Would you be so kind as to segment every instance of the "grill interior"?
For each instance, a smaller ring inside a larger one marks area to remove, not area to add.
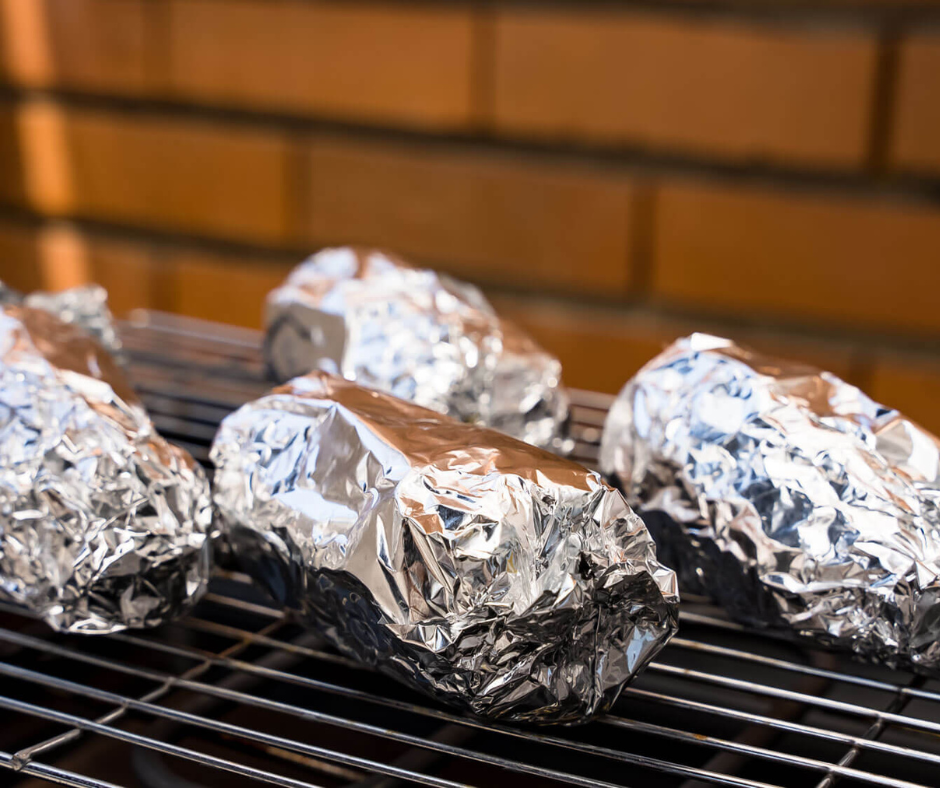
[[[683,599],[681,633],[623,696],[612,713],[582,728],[528,728],[491,725],[456,714],[343,658],[269,602],[245,577],[231,568],[219,570],[206,598],[191,617],[153,631],[101,637],[62,636],[8,608],[0,608],[0,785],[143,786],[150,788],[259,785],[382,788],[395,785],[460,786],[730,786],[937,785],[940,775],[940,682],[852,662],[847,658],[741,629],[699,599]],[[132,377],[160,431],[204,462],[219,419],[243,402],[267,390],[255,332],[145,312],[124,326]],[[593,464],[609,396],[574,391],[578,459]]]

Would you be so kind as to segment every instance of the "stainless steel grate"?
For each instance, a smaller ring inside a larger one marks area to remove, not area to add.
[[[538,729],[488,725],[453,713],[341,657],[270,604],[240,573],[219,571],[210,593],[191,617],[155,631],[96,638],[60,636],[4,607],[0,618],[0,784],[24,786],[234,786],[260,785],[383,788],[394,785],[459,786],[727,786],[940,785],[940,682],[881,669],[742,629],[700,600],[684,601],[681,633],[607,716],[585,727]],[[203,460],[219,419],[240,403],[265,391],[256,333],[146,313],[125,327],[133,378],[161,431]],[[609,397],[576,391],[575,425],[580,460],[592,463]]]

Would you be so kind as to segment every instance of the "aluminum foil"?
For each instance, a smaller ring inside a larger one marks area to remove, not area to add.
[[[619,478],[630,502],[639,509],[658,542],[663,559],[678,568],[683,589],[707,592],[739,620],[751,625],[774,627],[896,667],[911,667],[937,673],[940,661],[940,441],[895,411],[874,402],[859,390],[831,374],[759,356],[723,339],[697,334],[677,342],[643,368],[620,393],[604,427],[601,468]]]
[[[339,374],[362,385],[384,391],[463,421],[494,428],[530,443],[564,453],[572,447],[565,435],[569,401],[561,382],[561,363],[509,322],[499,319],[479,289],[429,270],[415,269],[395,257],[377,251],[340,248],[323,250],[295,269],[283,285],[269,294],[266,312],[266,357],[276,379],[281,381],[316,370]]]
[[[77,325],[95,337],[100,344],[113,355],[120,356],[122,345],[115,327],[114,319],[109,309],[107,291],[101,286],[94,284],[85,285],[54,293],[36,291],[25,296],[16,290],[0,282],[0,305],[22,305],[46,311],[56,316],[65,323]]]
[[[674,573],[657,562],[653,542],[622,496],[581,466],[488,429],[467,425],[393,397],[319,372],[294,380],[224,419],[210,454],[216,465],[214,498],[230,541],[243,566],[283,604],[293,607],[343,652],[445,702],[487,717],[530,722],[578,722],[606,709],[675,631],[678,600]]]
[[[210,562],[211,499],[205,474],[186,452],[162,440],[109,355],[83,331],[37,309],[8,305],[0,310],[0,598],[45,619],[53,628],[75,632],[100,633],[159,624],[191,606],[207,585]]]

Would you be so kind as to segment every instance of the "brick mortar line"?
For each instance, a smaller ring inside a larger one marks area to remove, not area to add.
[[[484,288],[495,295],[510,296],[524,304],[565,307],[591,312],[592,319],[651,321],[643,325],[656,327],[656,321],[678,324],[688,331],[699,331],[721,335],[741,330],[792,342],[826,344],[859,354],[860,359],[878,354],[895,353],[923,362],[940,362],[939,337],[928,333],[918,336],[865,326],[851,328],[808,320],[794,324],[783,318],[770,318],[764,313],[730,315],[725,311],[720,315],[694,307],[655,299],[626,301],[619,304],[608,301],[592,301],[584,295],[569,296],[556,292],[534,292],[509,285],[484,284]]]
[[[550,11],[567,11],[592,13],[603,12],[646,13],[672,20],[695,20],[740,22],[795,27],[799,26],[866,27],[878,26],[886,22],[899,22],[906,25],[931,27],[940,25],[940,7],[929,0],[894,3],[887,0],[775,0],[644,0],[535,0],[492,0],[497,10],[534,9]],[[407,4],[410,0],[390,0]]]
[[[853,195],[865,198],[898,198],[940,206],[940,174],[919,176],[900,172],[874,177],[868,172],[803,168],[771,162],[760,164],[700,159],[680,152],[656,151],[636,145],[615,147],[570,141],[556,142],[483,133],[424,130],[349,122],[314,116],[301,116],[164,100],[141,100],[133,98],[59,90],[29,89],[0,84],[0,103],[18,105],[46,99],[66,109],[105,112],[116,116],[145,117],[233,126],[297,136],[308,135],[312,144],[318,136],[341,137],[358,142],[383,142],[422,150],[449,151],[462,154],[501,156],[513,161],[593,168],[605,174],[652,178],[707,178],[724,183],[739,183],[772,189],[791,189],[809,193]]]
[[[869,169],[875,176],[884,175],[888,172],[890,147],[894,125],[899,77],[899,62],[901,38],[897,30],[892,27],[887,27],[879,34],[875,67],[872,83],[872,94],[869,123],[868,156]]]
[[[489,0],[474,5],[471,22],[472,28],[472,42],[470,76],[470,122],[474,131],[485,133],[485,129],[492,123],[495,111],[497,55],[496,57],[496,15],[494,3]]]
[[[745,330],[790,341],[829,344],[854,353],[861,359],[878,354],[901,354],[915,361],[937,363],[940,359],[940,336],[925,334],[919,336],[863,326],[855,329],[811,321],[792,323],[782,318],[768,319],[765,314],[718,315],[697,309],[648,298],[610,298],[550,289],[536,291],[520,286],[464,276],[495,295],[514,297],[522,304],[589,310],[596,319],[652,321],[649,326],[661,321],[679,324],[691,331],[698,330],[719,334]],[[202,251],[224,257],[228,255],[256,264],[275,261],[298,264],[320,245],[312,243],[302,248],[278,248],[259,246],[203,236],[198,236],[72,216],[49,217],[13,206],[0,204],[0,221],[40,230],[45,227],[67,225],[94,238],[143,244],[149,259],[157,264],[175,249]],[[419,265],[434,266],[434,261],[413,257],[412,261]]]
[[[377,0],[350,4],[416,7],[425,7],[431,9],[474,8],[484,4],[500,9],[532,8],[553,11],[560,9],[594,12],[599,11],[649,12],[666,17],[718,19],[732,19],[746,21],[829,23],[849,23],[876,24],[886,18],[899,19],[914,23],[923,22],[940,24],[940,9],[926,0],[901,0],[897,3],[885,0],[770,0],[653,0],[521,0]],[[323,0],[299,0],[314,5]],[[145,0],[157,4],[163,0]],[[294,0],[279,0],[286,3]]]
[[[628,295],[636,294],[641,299],[647,298],[652,293],[654,272],[654,248],[655,218],[657,190],[655,184],[643,178],[635,186],[629,200],[628,234],[629,236],[627,264],[631,273]]]

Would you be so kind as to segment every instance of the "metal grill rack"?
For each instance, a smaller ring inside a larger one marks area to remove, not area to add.
[[[851,662],[844,657],[746,631],[700,600],[683,601],[681,632],[606,716],[584,727],[540,729],[491,725],[455,713],[343,658],[268,602],[241,574],[220,570],[208,595],[191,617],[154,631],[102,637],[61,636],[9,609],[0,609],[0,785],[144,786],[148,788],[257,785],[383,788],[394,785],[457,786],[736,786],[928,786],[940,784],[940,682]],[[219,418],[265,389],[256,333],[146,313],[124,327],[132,376],[160,430],[204,461]],[[609,397],[576,391],[574,415],[579,459],[592,463]]]

